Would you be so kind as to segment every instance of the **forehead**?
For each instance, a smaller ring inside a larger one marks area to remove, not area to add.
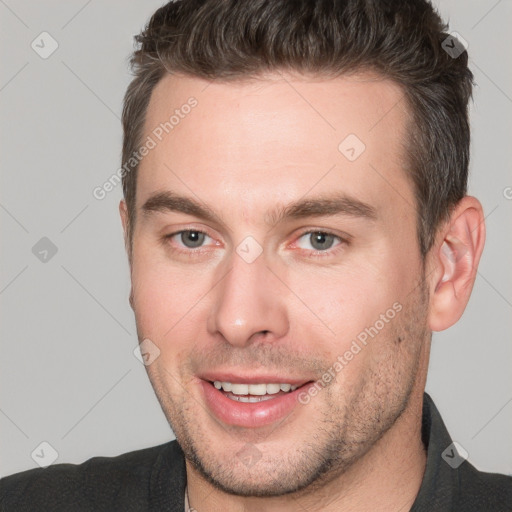
[[[195,196],[215,209],[225,208],[250,220],[277,203],[285,204],[307,194],[324,194],[335,190],[388,209],[394,200],[394,209],[408,209],[413,203],[410,181],[404,168],[405,158],[403,147],[408,116],[402,89],[394,83],[372,74],[361,74],[327,79],[280,73],[256,79],[231,82],[211,82],[188,76],[166,76],[154,89],[147,112],[143,139],[152,138],[156,145],[140,163],[137,191],[138,207],[153,193],[168,190]]]

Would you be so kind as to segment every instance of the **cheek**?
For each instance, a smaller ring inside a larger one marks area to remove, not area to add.
[[[326,363],[332,365],[332,370],[337,376],[339,386],[354,385],[365,378],[365,373],[373,364],[374,358],[378,360],[392,349],[399,318],[406,296],[409,291],[406,281],[409,270],[405,270],[405,261],[397,265],[395,256],[389,245],[382,244],[378,249],[364,257],[351,258],[347,265],[306,272],[288,271],[286,278],[290,287],[300,299],[289,302],[290,312],[298,327],[298,332],[307,333],[306,339],[316,340],[314,350],[321,353]],[[405,276],[400,276],[403,269]]]
[[[177,339],[184,337],[185,332],[193,328],[194,324],[191,320],[196,312],[196,305],[208,290],[208,276],[198,268],[172,265],[161,256],[161,251],[152,252],[146,249],[135,253],[132,271],[132,281],[136,319],[140,335],[157,340],[162,344],[172,338]],[[176,337],[177,332],[182,335]]]
[[[341,267],[305,272],[288,272],[287,278],[290,289],[294,291],[299,300],[294,300],[298,321],[303,324],[308,321],[320,327],[325,334],[326,340],[332,339],[334,343],[348,342],[360,331],[378,319],[380,314],[385,312],[393,303],[396,299],[395,283],[393,277],[384,265],[385,261],[381,260],[376,264],[362,262]],[[306,317],[303,312],[305,307],[310,310],[310,314]]]

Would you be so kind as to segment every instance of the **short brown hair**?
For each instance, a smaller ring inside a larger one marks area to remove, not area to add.
[[[289,70],[331,77],[354,71],[372,70],[402,86],[413,120],[406,145],[408,160],[417,205],[417,233],[421,255],[425,257],[432,246],[438,226],[446,221],[457,202],[466,195],[469,158],[470,131],[468,117],[468,102],[471,96],[473,76],[467,65],[468,57],[465,50],[456,57],[444,50],[443,43],[448,37],[447,28],[428,0],[176,0],[156,10],[143,32],[135,37],[137,47],[131,59],[134,78],[126,91],[122,119],[124,132],[122,165],[126,165],[130,157],[140,146],[147,108],[154,88],[167,73],[182,73],[210,80],[227,81],[261,76],[265,72]],[[123,176],[123,190],[128,212],[128,238],[130,254],[135,216],[137,170],[137,165]]]

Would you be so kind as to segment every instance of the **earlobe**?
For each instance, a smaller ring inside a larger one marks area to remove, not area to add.
[[[476,276],[478,266],[485,242],[485,227],[482,206],[476,198],[467,195],[458,203],[449,220],[443,227],[432,250],[434,269],[431,273],[433,290],[430,297],[429,326],[432,331],[440,331],[446,329],[457,322],[462,315],[469,300]]]

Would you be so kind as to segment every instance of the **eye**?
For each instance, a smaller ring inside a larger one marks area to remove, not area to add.
[[[326,253],[331,254],[336,251],[330,251],[330,249],[338,247],[347,241],[339,236],[329,232],[318,230],[311,230],[302,234],[296,242],[299,248],[308,250],[314,254],[312,255],[324,255],[318,253]],[[337,239],[339,243],[335,243]]]
[[[183,247],[187,249],[193,249],[202,247],[203,243],[204,243],[206,238],[211,239],[211,237],[206,233],[202,231],[198,230],[183,230],[165,236],[165,239],[173,241],[176,240],[178,247]]]

